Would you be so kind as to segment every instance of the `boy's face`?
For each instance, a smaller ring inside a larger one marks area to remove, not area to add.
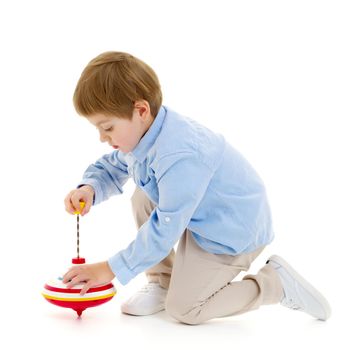
[[[154,119],[147,110],[147,109],[135,107],[132,116],[132,120],[124,119],[117,117],[112,117],[101,114],[96,114],[87,118],[99,131],[101,142],[108,142],[114,149],[118,149],[124,153],[127,153],[133,150],[140,140],[150,127]]]

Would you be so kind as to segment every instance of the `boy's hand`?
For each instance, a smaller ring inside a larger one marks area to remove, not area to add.
[[[70,288],[80,283],[85,282],[85,284],[80,293],[80,295],[84,295],[88,290],[90,288],[99,285],[103,284],[108,283],[113,280],[115,276],[109,266],[107,261],[98,263],[79,265],[71,267],[68,272],[64,274],[63,279],[63,283],[65,283],[67,288]]]
[[[74,214],[74,212],[78,211],[83,216],[88,213],[92,205],[94,196],[94,190],[92,186],[88,185],[85,185],[69,192],[64,201],[66,211],[71,214]],[[81,201],[85,202],[85,206],[81,212],[80,201],[81,203]]]

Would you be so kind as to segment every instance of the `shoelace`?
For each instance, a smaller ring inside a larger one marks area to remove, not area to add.
[[[139,292],[144,293],[148,293],[152,291],[158,287],[156,283],[150,283],[148,284],[147,284],[142,287]]]

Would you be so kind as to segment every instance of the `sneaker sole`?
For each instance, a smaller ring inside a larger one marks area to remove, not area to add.
[[[331,315],[331,308],[328,302],[324,296],[314,287],[307,281],[287,263],[284,259],[279,256],[275,255],[272,255],[267,261],[267,262],[272,261],[280,265],[296,280],[301,284],[303,288],[309,292],[322,306],[325,312],[325,317],[323,318],[319,318],[320,320],[324,320],[328,319]]]
[[[127,315],[138,316],[146,316],[153,315],[160,312],[165,310],[165,307],[163,306],[151,311],[147,311],[133,310],[122,305],[121,308],[122,313]]]
[[[130,312],[122,311],[123,314],[131,316],[137,316],[135,317],[140,316],[138,317],[146,316],[150,316],[158,313],[162,311],[164,311],[164,309],[150,313],[144,313]]]

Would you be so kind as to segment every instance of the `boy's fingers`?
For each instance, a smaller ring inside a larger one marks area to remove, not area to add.
[[[73,208],[74,208],[74,211],[76,211],[80,212],[81,208],[80,207],[80,202],[81,198],[72,198],[71,200]]]
[[[84,295],[92,286],[92,282],[90,281],[88,281],[83,287],[80,292],[80,295]]]
[[[69,201],[70,203],[70,199],[73,191],[70,191],[67,195],[64,200],[64,201],[66,205]]]
[[[72,197],[73,197],[75,190],[73,190],[67,195],[64,201],[65,207],[67,212],[74,214],[74,213],[77,209],[75,207],[74,201]],[[80,209],[80,206],[79,207]]]
[[[83,282],[87,279],[87,277],[83,275],[78,275],[74,277],[71,281],[66,284],[67,289],[68,288],[72,288],[74,286]]]
[[[74,208],[71,203],[70,201],[69,204],[66,205],[66,211],[70,213],[70,214],[74,214],[75,209]]]
[[[87,201],[86,202],[81,214],[83,215],[81,216],[83,216],[89,212],[92,205],[92,202],[89,200]]]
[[[70,198],[70,194],[69,194],[65,197],[64,202],[64,203],[66,211],[68,211],[68,213],[71,209],[72,208]]]
[[[77,275],[77,272],[73,270],[72,271],[72,267],[70,270],[63,275],[62,280],[63,283],[67,283],[70,280]]]

